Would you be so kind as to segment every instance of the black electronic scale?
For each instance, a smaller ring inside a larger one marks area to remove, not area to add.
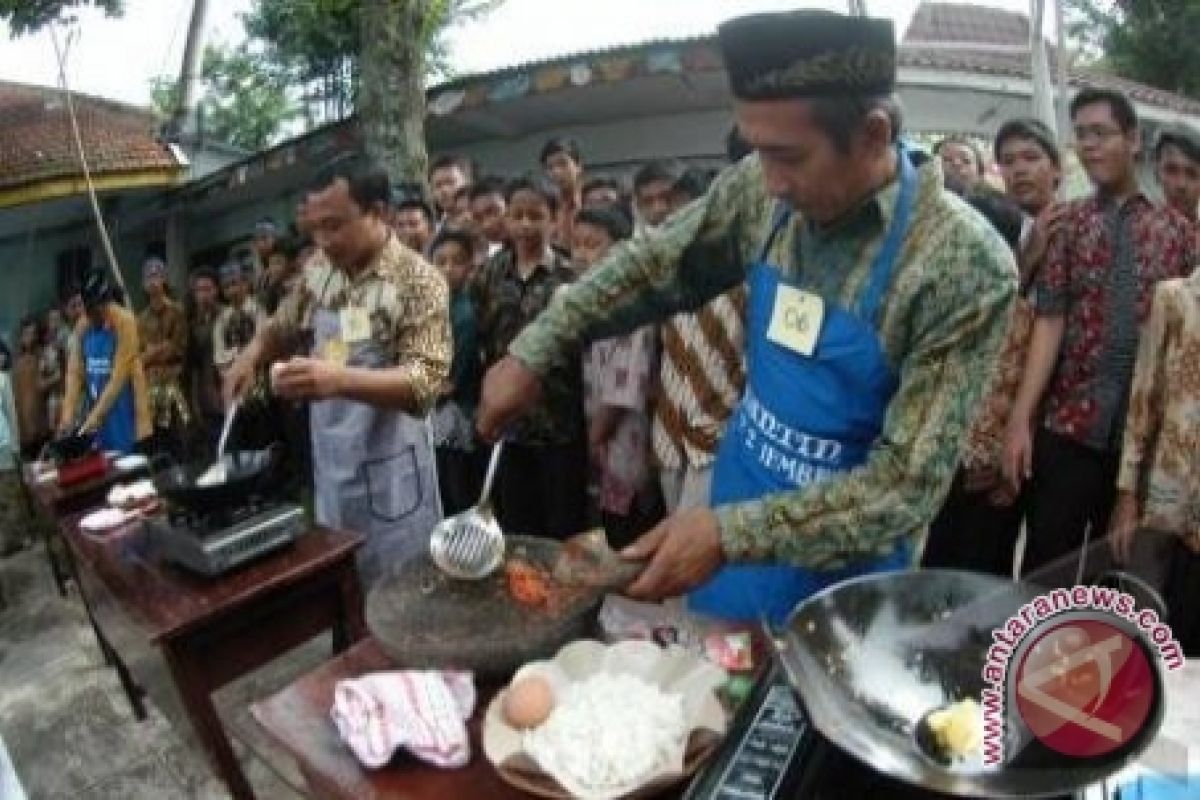
[[[882,775],[830,743],[810,725],[798,698],[777,660],[773,662],[735,716],[723,748],[694,780],[684,795],[684,800],[907,800],[947,800],[955,796],[924,789]],[[1071,800],[1082,795],[1067,796],[1061,800]]]

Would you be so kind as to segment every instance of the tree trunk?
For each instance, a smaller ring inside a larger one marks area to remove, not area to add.
[[[424,136],[425,103],[424,84],[424,46],[419,33],[424,29],[425,0],[363,0],[361,8],[361,45],[358,117],[367,156],[386,169],[393,181],[425,181],[428,161]]]
[[[179,78],[178,102],[170,123],[170,130],[181,136],[185,142],[197,137],[197,126],[194,115],[203,57],[203,47],[205,20],[207,11],[207,0],[194,0]]]

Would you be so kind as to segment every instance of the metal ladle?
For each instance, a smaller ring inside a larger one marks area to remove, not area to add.
[[[467,580],[478,580],[486,577],[495,571],[503,560],[505,549],[504,535],[495,517],[490,500],[491,489],[502,450],[503,439],[493,446],[479,501],[472,508],[440,522],[432,531],[429,547],[430,556],[439,569],[451,577]]]
[[[196,486],[214,486],[224,483],[228,477],[224,457],[226,447],[232,424],[240,405],[240,399],[233,399],[226,413],[221,433],[219,439],[215,462],[203,472],[196,480]]]

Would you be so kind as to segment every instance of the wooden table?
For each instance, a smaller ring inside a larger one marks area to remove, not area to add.
[[[402,752],[385,768],[366,770],[342,741],[330,716],[335,685],[340,681],[373,672],[397,669],[373,638],[367,638],[313,672],[301,678],[278,693],[251,706],[251,714],[275,742],[291,754],[305,779],[310,796],[330,800],[493,800],[527,800],[532,796],[505,783],[484,755],[480,736],[483,716],[500,685],[477,685],[477,705],[467,724],[471,749],[471,761],[461,769],[438,769]],[[658,800],[680,797],[686,784],[657,795]]]
[[[236,799],[253,797],[212,702],[213,691],[331,628],[335,654],[366,635],[355,557],[362,536],[318,527],[289,546],[218,579],[201,578],[164,563],[138,521],[98,537],[80,531],[77,516],[63,519],[61,529],[75,562],[83,596],[101,636],[115,652],[119,671],[126,671],[162,709],[186,714],[219,775]]]
[[[468,722],[472,757],[467,767],[446,770],[435,768],[406,754],[398,755],[389,766],[378,770],[365,770],[341,739],[330,717],[335,684],[340,680],[396,668],[373,638],[368,638],[275,695],[251,706],[251,714],[273,739],[294,757],[313,797],[349,800],[452,800],[474,798],[493,800],[524,800],[530,796],[504,783],[481,751],[481,719],[498,687],[479,687],[475,712]]]

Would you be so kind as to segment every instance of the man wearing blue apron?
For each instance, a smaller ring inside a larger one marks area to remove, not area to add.
[[[365,534],[368,539],[359,554],[360,573],[368,585],[396,565],[426,551],[429,533],[441,518],[433,450],[426,415],[448,373],[451,353],[448,290],[441,273],[399,242],[385,222],[390,188],[386,173],[355,160],[336,163],[323,171],[305,202],[314,238],[320,248],[268,323],[261,327],[226,375],[227,400],[244,392],[257,368],[290,349],[287,340],[300,333],[310,338],[307,355],[276,364],[270,372],[273,390],[282,397],[309,400],[316,519],[319,523]]]
[[[115,301],[102,269],[96,269],[87,276],[81,291],[86,311],[75,332],[76,346],[71,347],[59,429],[60,436],[77,430],[95,432],[98,446],[104,450],[129,454],[139,443],[147,441],[152,433],[146,381],[141,357],[136,318],[125,308]],[[86,416],[81,424],[76,423],[84,396],[87,401]]]
[[[957,465],[962,436],[988,380],[1006,328],[1016,286],[1016,269],[1007,247],[983,219],[945,191],[936,159],[916,169],[899,139],[901,112],[894,99],[895,43],[891,22],[814,10],[742,17],[721,25],[719,37],[732,88],[739,132],[755,152],[719,175],[706,195],[675,214],[656,235],[623,246],[552,304],[486,377],[477,426],[489,438],[519,415],[539,390],[538,376],[582,341],[698,305],[743,280],[748,288],[747,387],[724,433],[714,470],[711,508],[677,512],[623,553],[649,562],[628,593],[647,600],[689,593],[690,608],[727,619],[782,621],[802,598],[846,577],[911,565],[915,538],[935,515]],[[707,260],[685,270],[678,266],[686,251],[725,240],[740,243],[740,264]]]

